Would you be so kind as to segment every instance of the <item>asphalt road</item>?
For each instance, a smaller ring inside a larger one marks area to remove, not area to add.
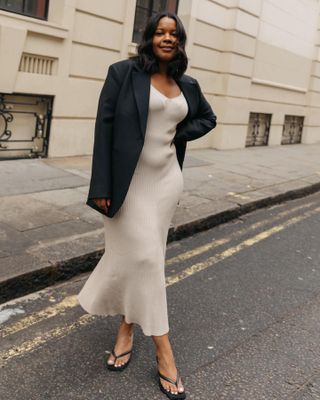
[[[234,221],[168,245],[166,269],[170,335],[178,368],[183,375],[188,399],[237,400],[295,400],[320,399],[320,192],[310,196],[254,212]],[[112,348],[120,316],[104,317],[85,314],[75,297],[89,274],[85,274],[72,280],[7,303],[0,307],[1,347],[0,351],[1,373],[0,398],[14,400],[79,400],[166,399],[157,387],[155,353],[151,337],[144,336],[139,326],[135,326],[135,345],[131,364],[122,374],[114,373],[105,369],[103,359]]]

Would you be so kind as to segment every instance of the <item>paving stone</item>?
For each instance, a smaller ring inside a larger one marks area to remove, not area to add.
[[[195,167],[204,166],[212,163],[208,162],[207,162],[203,160],[200,158],[189,156],[185,158],[184,168]]]
[[[0,232],[1,252],[3,252],[2,256],[6,256],[18,254],[24,252],[26,248],[32,244],[32,239],[28,236],[6,224],[0,223]]]
[[[189,168],[188,170],[184,171],[184,178],[185,178],[197,181],[198,182],[205,182],[211,179],[212,176],[211,171],[203,168]]]
[[[228,201],[224,199],[219,199],[221,200],[207,202],[189,207],[188,208],[182,207],[177,207],[176,212],[173,218],[172,222],[175,227],[186,224],[192,223],[200,219],[204,218],[208,216],[215,215],[227,210],[237,208],[237,206],[235,203]]]
[[[237,204],[242,205],[244,205],[253,201],[261,200],[267,197],[267,193],[263,191],[259,191],[255,190],[256,191],[239,192],[241,193],[233,192],[229,192],[226,197],[225,197],[227,201]]]
[[[301,179],[303,181],[307,183],[313,184],[314,183],[319,183],[320,179],[320,172],[319,174],[315,174],[307,176]]]
[[[63,237],[67,237],[71,235],[71,234],[75,235],[84,233],[92,231],[97,229],[99,227],[95,224],[91,224],[84,221],[79,218],[78,219],[66,221],[49,225],[43,226],[20,233],[23,236],[28,239],[28,245],[27,247],[36,244],[40,241],[46,240],[44,241],[59,239]]]
[[[19,196],[12,196],[1,198],[0,211],[0,221],[19,231],[24,231],[29,229],[33,229],[37,227],[44,226],[72,219],[72,216],[64,212],[57,210],[49,204],[44,203],[26,195]]]
[[[47,203],[52,204],[58,207],[62,207],[71,205],[79,203],[85,203],[87,196],[79,190],[75,189],[62,189],[60,190],[54,190],[46,191],[38,193],[31,194],[30,197],[41,201]]]
[[[90,224],[97,226],[95,227],[99,227],[103,225],[103,215],[99,213],[84,203],[80,203],[74,205],[68,206],[63,208],[63,211],[73,218],[77,218]]]
[[[208,199],[202,198],[201,196],[190,194],[192,193],[185,192],[185,194],[181,199],[179,203],[180,207],[185,208],[190,208],[205,203],[210,203],[212,202]]]
[[[275,195],[287,192],[288,191],[300,189],[305,187],[306,183],[302,180],[293,180],[295,181],[286,182],[280,183],[282,184],[272,185],[267,187],[263,187],[262,189],[264,193],[271,195]]]
[[[226,194],[231,191],[239,192],[243,191],[247,191],[247,188],[240,184],[235,184],[227,182],[209,181],[207,182],[202,184],[198,186],[197,191],[197,195],[208,199],[216,200],[219,198],[225,197]]]
[[[15,255],[7,256],[9,257],[0,258],[0,282],[3,282],[18,276],[22,276],[27,273],[35,271],[39,269],[43,266],[47,265],[46,263],[42,264],[39,262],[39,258],[33,255],[30,255],[26,253]]]
[[[60,239],[52,240],[44,240],[37,244],[28,248],[26,253],[34,258],[38,258],[40,262],[53,264],[91,253],[100,250],[104,249],[105,243],[103,228],[102,228],[81,234],[78,234]]]
[[[80,191],[80,192],[85,194],[87,198],[87,196],[89,191],[89,186],[81,186],[83,187],[79,187],[75,188],[75,190]]]
[[[29,193],[68,187],[76,187],[88,184],[88,180],[82,177],[70,173],[60,168],[55,168],[48,165],[41,159],[35,159],[31,160],[17,160],[1,161],[0,179],[1,183],[0,188],[0,197],[5,196],[25,193]]]

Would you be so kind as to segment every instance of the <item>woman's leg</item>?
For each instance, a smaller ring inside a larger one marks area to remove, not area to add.
[[[126,323],[123,316],[120,324],[117,336],[115,347],[115,353],[120,354],[127,351],[131,349],[133,344],[133,323],[129,324]],[[127,362],[130,357],[131,353],[128,354],[120,357],[114,363],[114,357],[111,353],[108,359],[108,364],[115,364],[117,367]]]
[[[158,367],[160,372],[164,375],[175,380],[177,375],[177,369],[176,367],[172,349],[169,339],[168,334],[158,336],[152,336],[154,342],[156,347],[156,353],[158,357],[159,363]],[[181,379],[179,380],[178,384],[178,388],[173,384],[161,378],[160,377],[162,385],[173,393],[183,392],[184,388]]]

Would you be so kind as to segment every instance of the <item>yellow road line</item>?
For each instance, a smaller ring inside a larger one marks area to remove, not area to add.
[[[242,242],[237,245],[230,248],[207,259],[206,261],[197,263],[177,274],[170,276],[166,278],[166,286],[169,286],[173,284],[177,283],[186,278],[191,276],[196,273],[208,268],[221,261],[237,253],[245,248],[249,247],[263,240],[268,238],[274,234],[279,232],[290,226],[303,220],[319,212],[320,211],[320,207],[317,208],[302,215],[291,219],[280,225],[273,227],[266,231],[260,233]]]
[[[21,345],[15,346],[5,351],[0,353],[0,364],[5,362],[8,360],[20,355],[34,351],[42,345],[53,339],[61,338],[66,336],[80,326],[84,326],[89,324],[93,322],[96,318],[96,316],[87,314],[81,316],[78,320],[67,326],[55,328],[41,335],[29,340],[25,341]]]
[[[279,232],[290,226],[303,220],[319,212],[320,211],[320,207],[293,218],[280,225],[278,225],[256,235],[214,256],[210,257],[204,262],[197,263],[179,273],[166,278],[166,286],[170,286],[179,282],[203,270],[213,266],[218,262],[227,258],[237,253],[242,250],[251,246],[263,240],[268,238],[274,234]],[[47,332],[42,335],[30,340],[28,340],[19,345],[0,353],[0,360],[6,361],[13,358],[35,350],[43,344],[55,338],[60,338],[67,335],[80,325],[87,325],[94,321],[96,317],[95,315],[85,314],[76,321],[68,326],[62,327],[63,328],[58,327]]]
[[[60,302],[37,312],[35,312],[24,318],[12,325],[0,329],[0,339],[20,331],[42,321],[56,316],[66,311],[67,309],[75,307],[79,305],[76,295],[65,297],[61,302]],[[184,261],[212,249],[229,242],[236,237],[275,221],[285,216],[301,209],[309,208],[315,204],[315,202],[310,202],[310,203],[300,206],[295,207],[289,210],[279,213],[274,217],[267,220],[260,221],[246,228],[241,229],[228,236],[227,238],[223,238],[204,245],[183,253],[177,256],[171,258],[166,261],[166,267],[178,262]]]
[[[1,329],[0,333],[0,337],[3,338],[11,334],[15,333],[35,324],[43,320],[54,317],[64,312],[69,308],[72,308],[79,305],[76,295],[72,295],[74,296],[69,296],[65,298],[59,303],[48,307],[42,310],[35,312],[24,318],[12,325]]]
[[[249,232],[257,229],[267,224],[269,224],[282,218],[283,217],[301,209],[309,208],[317,202],[310,202],[310,203],[303,205],[295,207],[289,210],[286,210],[269,219],[260,221],[251,225],[248,227],[238,230],[231,234],[226,238],[219,239],[183,253],[171,258],[166,261],[166,267],[186,260],[203,253],[218,247],[229,242],[233,239]]]

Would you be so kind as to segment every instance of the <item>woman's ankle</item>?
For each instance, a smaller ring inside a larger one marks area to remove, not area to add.
[[[159,348],[157,349],[156,350],[156,355],[159,361],[163,361],[166,363],[176,362],[173,354],[172,349],[162,348],[163,349]]]
[[[129,333],[130,335],[134,333],[133,332],[134,324],[133,323],[129,323],[129,324],[126,322],[124,318],[123,318],[120,323],[120,328],[125,331]]]

